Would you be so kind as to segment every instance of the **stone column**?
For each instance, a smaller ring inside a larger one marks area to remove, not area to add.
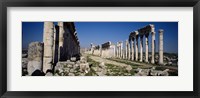
[[[125,59],[128,59],[128,40],[126,40],[125,44],[126,42],[126,45],[125,50],[126,48],[125,52],[126,50],[125,55]]]
[[[53,45],[54,41],[53,43],[54,39],[54,26],[53,22],[44,22],[44,31],[43,35],[44,49],[43,65],[43,71],[45,74],[48,69],[52,70],[53,54]]]
[[[131,54],[130,49],[131,51],[130,47],[131,45],[129,44],[131,44],[129,40],[128,43],[128,60],[132,59],[131,58],[130,52]]]
[[[117,46],[117,58],[119,58],[119,46]],[[118,43],[118,45],[119,45],[119,44]]]
[[[57,24],[54,29],[54,42],[53,55],[53,59],[54,67],[55,65],[58,61],[59,59],[58,58],[58,54],[59,42],[58,44],[59,40],[59,27]]]
[[[144,61],[143,60],[143,35],[140,35],[140,62]]]
[[[136,36],[136,45],[135,47],[136,51],[136,55],[135,53],[136,57],[135,60],[138,61],[138,36]]]
[[[163,34],[164,30],[163,29],[159,29],[159,64],[162,65],[163,65]]]
[[[117,41],[116,52],[116,58],[118,58],[118,43]]]
[[[117,41],[117,56],[119,59],[119,52],[120,54],[119,47],[119,43]]]
[[[123,56],[123,42],[122,40],[120,47],[121,45],[120,50],[120,58],[124,57]]]
[[[155,62],[154,58],[155,60],[155,34],[154,29],[152,33],[151,31],[152,37],[152,47],[151,51],[152,49],[152,54],[151,63],[154,64]]]
[[[59,30],[59,41],[58,45],[59,43],[58,56],[59,61],[60,60],[64,59],[64,46],[63,48],[64,40],[64,31],[65,33],[64,28],[64,23],[62,22],[58,22]]]
[[[115,45],[113,45],[114,50],[112,51],[114,52],[113,55],[115,59],[116,55],[115,54],[116,50]]]
[[[131,57],[133,61],[134,59],[134,39],[131,40],[132,46],[131,44],[132,48],[131,47],[132,50],[132,57]]]
[[[147,34],[145,36],[145,43],[146,47],[145,45],[146,50],[145,53],[145,58],[146,56],[145,62],[148,62],[148,44],[149,46],[148,41],[149,32],[147,32]]]

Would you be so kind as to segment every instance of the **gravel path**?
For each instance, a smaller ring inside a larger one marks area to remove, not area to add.
[[[103,58],[95,56],[89,56],[90,58],[97,62],[103,62],[107,64],[111,64],[116,65],[122,67],[131,66],[123,63],[122,63],[110,60]]]

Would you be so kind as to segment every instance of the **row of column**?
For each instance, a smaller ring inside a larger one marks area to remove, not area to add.
[[[125,57],[123,58],[123,42],[117,42],[116,55],[117,58],[121,58],[126,59],[130,60],[143,62],[143,38],[145,35],[145,62],[149,62],[149,40],[148,42],[149,33],[151,33],[152,40],[151,41],[151,57],[152,55],[151,59],[151,63],[154,64],[155,62],[155,33],[156,35],[155,30],[153,27],[151,30],[151,32],[148,32],[141,34],[140,35],[138,31],[133,32],[135,33],[133,37],[131,37],[131,39],[125,41]],[[160,29],[159,30],[159,64],[162,65],[163,63],[163,34],[164,30]],[[140,61],[138,58],[138,37],[140,37],[140,43],[139,41],[140,47]]]
[[[53,64],[57,63],[59,60],[66,59],[69,54],[67,54],[67,52],[72,54],[69,56],[72,57],[75,53],[79,54],[80,50],[79,43],[77,35],[76,37],[77,33],[73,31],[72,30],[71,33],[73,32],[74,35],[71,35],[70,37],[66,37],[66,32],[64,28],[64,23],[62,22],[58,22],[58,26],[54,26],[54,23],[52,22],[44,22],[44,27],[43,38],[44,46],[43,63],[43,72],[45,72],[49,69],[52,70]],[[75,41],[71,40],[72,38],[72,36],[76,36],[75,37],[74,39],[78,42],[76,43]],[[78,46],[75,46],[76,45]]]
[[[116,53],[116,57],[119,58],[123,58],[123,42],[117,42]]]

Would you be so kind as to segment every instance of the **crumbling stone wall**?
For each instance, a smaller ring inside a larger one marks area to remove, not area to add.
[[[39,42],[33,42],[29,44],[28,51],[28,64],[27,68],[28,72],[28,75],[30,75],[36,70],[42,70],[43,56],[43,52],[44,46],[43,48],[43,43]]]
[[[77,60],[77,56],[78,58],[80,54],[80,44],[78,39],[76,30],[73,22],[58,22],[58,25],[54,25],[54,22],[44,22],[43,42],[44,43],[38,42],[34,42],[29,44],[28,53],[28,64],[27,68],[28,70],[28,74],[30,75],[36,70],[46,73],[50,71],[51,73],[53,70],[53,69],[59,61],[65,61],[69,60],[73,57],[76,57],[72,59]]]

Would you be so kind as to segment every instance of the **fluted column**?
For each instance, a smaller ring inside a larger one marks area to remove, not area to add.
[[[132,60],[134,60],[134,39],[131,40],[132,46],[131,44],[132,48],[131,47],[132,51],[132,55],[131,53],[132,58],[131,56]]]
[[[145,45],[146,50],[145,53],[145,58],[146,56],[145,62],[148,62],[148,44],[149,46],[148,42],[148,38],[149,34],[148,35],[149,31],[145,36],[145,43],[146,47]]]
[[[164,30],[163,29],[159,29],[159,64],[162,65],[163,65],[163,34]]]
[[[54,37],[54,26],[53,22],[44,22],[44,30],[43,35],[44,49],[43,64],[43,71],[45,74],[48,69],[52,70],[53,55],[53,51]]]
[[[143,60],[143,35],[140,35],[140,62],[144,61]]]

